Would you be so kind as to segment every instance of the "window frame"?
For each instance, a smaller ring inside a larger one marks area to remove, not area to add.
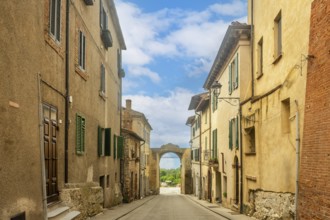
[[[49,33],[52,38],[57,42],[60,42],[61,40],[61,11],[62,1],[60,0],[50,0],[49,3]]]
[[[78,60],[78,65],[81,70],[85,71],[86,69],[86,37],[83,32],[84,31],[79,30],[79,43]]]
[[[283,27],[282,14],[281,9],[274,20],[274,60],[274,64],[282,57],[283,51],[283,31],[282,33]]]

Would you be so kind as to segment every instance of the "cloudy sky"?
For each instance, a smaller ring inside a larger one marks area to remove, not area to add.
[[[192,95],[204,92],[202,87],[208,74],[227,28],[232,21],[246,22],[247,6],[247,0],[115,0],[116,7],[127,48],[123,53],[123,67],[127,75],[123,80],[123,104],[127,98],[132,100],[132,108],[145,114],[153,128],[151,135],[151,147],[159,147],[164,144],[171,143],[184,147],[189,147],[189,127],[185,126],[186,119],[195,113],[187,110]]]

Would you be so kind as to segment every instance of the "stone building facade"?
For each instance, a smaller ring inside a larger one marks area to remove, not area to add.
[[[122,130],[124,138],[124,148],[123,169],[124,173],[122,175],[123,180],[123,184],[124,201],[127,202],[149,195],[150,187],[149,188],[150,166],[150,160],[149,156],[150,152],[150,133],[152,128],[144,114],[140,112],[136,111],[132,109],[132,100],[126,100],[126,107],[122,107]]]
[[[304,122],[304,128],[302,142],[299,183],[298,208],[298,219],[304,220],[315,219],[330,220],[330,187],[329,183],[330,179],[330,167],[329,163],[330,155],[330,118],[329,120],[330,110],[329,106],[330,102],[329,98],[330,94],[330,64],[329,60],[330,54],[330,33],[328,28],[330,21],[330,1],[324,0],[314,0],[312,4],[309,41],[309,54],[307,76],[305,113]]]
[[[1,23],[0,44],[0,74],[2,79],[0,83],[0,118],[2,122],[0,126],[1,165],[0,172],[3,179],[0,184],[1,209],[0,219],[8,219],[18,214],[30,219],[46,219],[49,206],[62,200],[65,206],[71,204],[74,210],[81,206],[77,197],[81,197],[84,191],[99,195],[90,203],[96,203],[95,209],[87,213],[80,210],[86,216],[94,215],[104,207],[109,207],[121,202],[120,184],[117,177],[120,171],[119,160],[113,157],[115,148],[113,140],[120,136],[121,86],[123,71],[120,63],[122,50],[126,49],[113,0],[86,1],[40,0],[25,2],[15,0],[2,4],[0,16]],[[76,194],[76,202],[67,200],[69,194]]]

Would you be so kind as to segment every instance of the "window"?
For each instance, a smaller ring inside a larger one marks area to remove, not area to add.
[[[79,58],[78,56],[79,61],[79,65],[80,69],[85,70],[85,61],[86,53],[85,55],[86,51],[86,40],[85,36],[82,31],[79,31]]]
[[[106,187],[109,188],[110,186],[110,175],[107,175],[106,178]]]
[[[117,65],[118,75],[121,79],[122,75],[121,77],[122,62],[122,58],[121,51],[120,49],[117,49]]]
[[[111,128],[103,128],[99,126],[98,129],[98,156],[111,156]]]
[[[218,158],[217,145],[217,129],[215,129],[214,131],[213,129],[212,136],[212,158]]]
[[[281,106],[281,119],[282,129],[282,133],[290,133],[290,98],[283,100]]]
[[[195,149],[194,152],[194,161],[199,161],[199,149]]]
[[[114,148],[114,159],[118,158],[117,157],[117,137],[114,133],[113,137],[114,143],[113,142],[114,146],[113,144]]]
[[[108,29],[108,19],[107,14],[103,5],[103,1],[101,0],[100,3],[100,24],[101,30],[105,30]]]
[[[216,109],[217,111],[218,103],[217,97],[213,92],[212,94],[212,107],[213,113]]]
[[[274,21],[274,54],[275,62],[281,57],[282,53],[282,21],[281,10],[276,17]]]
[[[257,152],[255,150],[255,128],[254,126],[250,128],[245,128],[244,130],[245,132],[247,149],[247,153],[253,153]]]
[[[103,64],[101,64],[101,78],[100,87],[100,91],[102,95],[105,95],[105,84],[106,86],[105,79],[105,68]]]
[[[233,61],[230,63],[229,68],[229,73],[228,90],[229,94],[231,94],[234,90],[238,88],[238,57],[238,53],[237,53]]]
[[[208,113],[207,115],[208,112],[206,110],[204,116],[205,114],[204,118],[205,116],[205,121],[204,119],[206,125],[207,123]]]
[[[59,42],[60,40],[60,32],[61,24],[60,26],[61,20],[61,0],[50,0],[50,33],[52,37],[54,37],[55,40]]]
[[[258,43],[257,57],[258,55],[257,62],[258,62],[257,65],[258,70],[257,73],[257,77],[260,77],[263,73],[263,38],[262,36]]]
[[[76,153],[78,154],[82,154],[84,153],[85,145],[85,131],[86,123],[85,118],[77,114],[76,117]]]
[[[123,159],[123,155],[124,151],[123,153],[124,147],[124,138],[122,136],[118,136],[117,139],[117,149],[118,153],[117,154],[119,159]]]
[[[235,146],[237,150],[239,147],[239,123],[238,117],[232,118],[234,119],[229,120],[229,149],[232,150]]]
[[[99,183],[101,188],[104,189],[105,187],[105,176],[100,176],[99,179]]]

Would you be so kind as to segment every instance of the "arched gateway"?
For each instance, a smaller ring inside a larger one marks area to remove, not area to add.
[[[150,160],[150,173],[149,182],[150,190],[155,194],[159,194],[160,182],[160,170],[159,163],[162,156],[167,153],[174,153],[180,158],[181,166],[181,194],[192,194],[192,189],[191,166],[191,152],[190,148],[180,148],[179,146],[168,143],[170,144],[163,145],[159,148],[151,148],[152,154]]]

